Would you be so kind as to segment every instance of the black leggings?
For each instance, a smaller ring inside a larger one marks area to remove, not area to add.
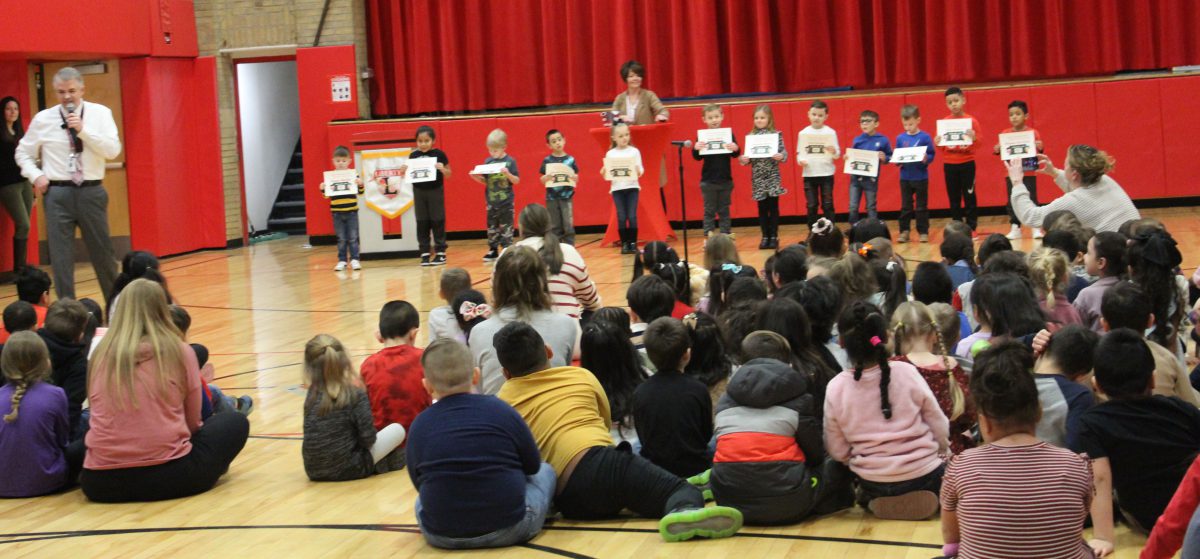
[[[236,413],[212,415],[191,438],[192,450],[187,455],[161,465],[105,470],[84,469],[79,480],[84,493],[90,501],[111,503],[167,500],[194,495],[208,491],[228,469],[229,465],[242,449],[248,437],[249,425],[246,416]]]
[[[772,238],[778,236],[779,216],[779,197],[768,197],[757,202],[762,236]]]
[[[555,499],[556,506],[566,519],[601,519],[614,517],[623,509],[628,508],[640,516],[648,518],[658,518],[673,511],[683,509],[704,508],[704,501],[701,492],[686,481],[672,474],[641,457],[609,447],[594,447],[580,460],[563,490]]]

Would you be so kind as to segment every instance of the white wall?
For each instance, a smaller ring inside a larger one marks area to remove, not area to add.
[[[242,153],[241,158],[244,173],[247,217],[255,230],[264,230],[300,133],[297,75],[295,61],[240,64],[236,65]]]

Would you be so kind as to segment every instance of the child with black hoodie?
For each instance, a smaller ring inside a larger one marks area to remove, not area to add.
[[[49,352],[52,371],[50,379],[51,383],[63,389],[67,396],[68,408],[68,424],[71,435],[70,440],[74,441],[82,436],[83,432],[79,424],[82,411],[82,405],[87,396],[87,365],[86,348],[82,340],[89,317],[87,309],[79,302],[72,299],[60,299],[50,306],[47,312],[44,325],[37,332],[44,342]]]

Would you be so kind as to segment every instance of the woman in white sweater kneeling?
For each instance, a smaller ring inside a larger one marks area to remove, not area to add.
[[[1075,215],[1083,225],[1096,231],[1117,231],[1120,225],[1129,220],[1140,219],[1140,214],[1128,195],[1118,183],[1106,174],[1113,168],[1115,161],[1105,152],[1088,145],[1076,144],[1068,148],[1063,171],[1055,168],[1047,155],[1038,155],[1040,173],[1050,176],[1065,194],[1046,205],[1038,206],[1031,199],[1028,191],[1022,182],[1023,171],[1020,158],[1011,160],[1006,165],[1014,186],[1011,193],[1011,203],[1015,213],[1024,226],[1042,227],[1044,217],[1054,211],[1065,210]]]

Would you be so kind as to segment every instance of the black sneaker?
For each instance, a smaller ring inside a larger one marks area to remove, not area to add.
[[[420,266],[430,266],[431,264],[430,257],[430,253],[422,253],[420,256]]]
[[[769,248],[770,242],[770,237],[763,236],[757,249],[761,250]]]
[[[430,265],[433,266],[440,266],[445,265],[447,261],[445,253],[438,253],[433,259]]]
[[[483,256],[483,261],[490,262],[494,261],[498,258],[499,254],[497,248],[492,248],[489,252]]]

